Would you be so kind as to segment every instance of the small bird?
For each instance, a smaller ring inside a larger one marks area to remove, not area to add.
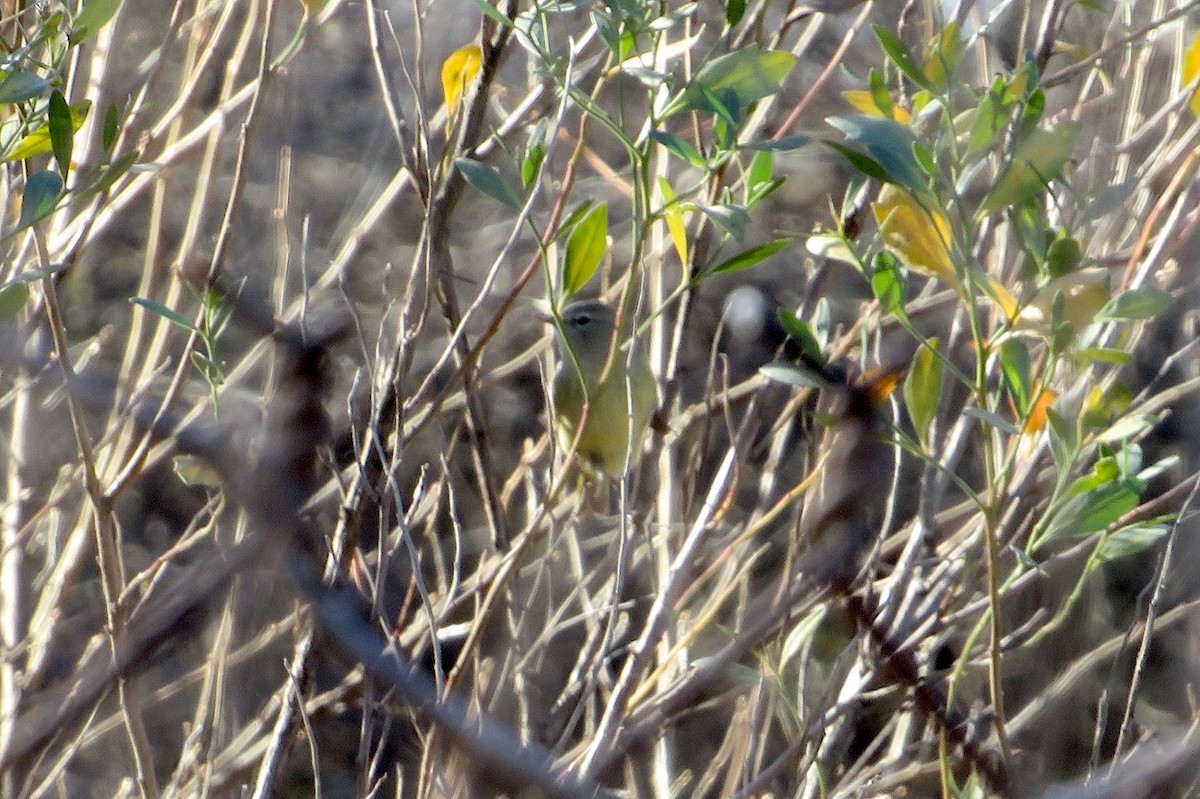
[[[616,314],[613,308],[599,300],[584,300],[569,304],[563,309],[558,341],[559,367],[553,381],[553,403],[558,441],[566,452],[575,446],[578,458],[589,468],[611,478],[619,478],[625,474],[628,465],[636,460],[645,430],[659,402],[657,381],[644,354],[633,344],[631,352],[613,344],[616,331]]]

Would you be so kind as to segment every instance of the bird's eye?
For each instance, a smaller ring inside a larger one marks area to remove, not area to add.
[[[590,324],[591,318],[588,314],[582,314],[577,316],[575,320],[575,324],[580,327],[586,326]]]

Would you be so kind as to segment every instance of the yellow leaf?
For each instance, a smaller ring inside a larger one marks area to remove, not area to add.
[[[842,93],[843,98],[855,109],[867,115],[885,118],[889,117],[876,104],[870,90],[849,90]],[[909,125],[911,121],[911,114],[902,107],[893,105],[891,111],[890,118],[903,125]]]
[[[1078,332],[1088,325],[1110,298],[1109,280],[1110,276],[1109,269],[1094,267],[1075,272],[1052,281],[1039,291],[1025,308],[1021,309],[1015,327],[1022,329],[1038,329],[1048,333],[1056,295],[1063,294],[1063,318]]]
[[[49,125],[43,121],[39,126],[23,138],[9,154],[3,157],[4,162],[16,161],[52,152],[53,147],[50,136]],[[78,131],[86,119],[92,105],[91,101],[84,100],[70,105],[71,124],[74,131]]]
[[[958,64],[963,52],[965,43],[960,34],[960,26],[956,23],[951,21],[941,32],[934,43],[924,71],[926,76],[932,84],[940,89],[946,89],[950,84],[954,69]]]
[[[987,282],[986,291],[1000,307],[1004,314],[1006,319],[1013,321],[1017,316],[1019,308],[1016,298],[1004,287],[998,281],[988,277]]]
[[[951,232],[948,220],[938,209],[922,207],[909,192],[893,184],[885,184],[872,207],[886,246],[911,270],[941,280],[962,293],[962,285],[956,273],[950,254]]]
[[[665,178],[660,178],[659,183],[664,203],[664,218],[681,264],[686,266],[688,262],[688,244],[685,224],[681,207],[672,188]]]
[[[886,245],[910,270],[942,281],[965,297],[966,291],[955,270],[950,251],[951,232],[949,222],[937,208],[925,208],[905,190],[893,184],[885,184],[873,206],[874,213]],[[998,304],[1007,318],[1012,320],[1018,312],[1018,303],[1009,291],[994,279],[977,273],[976,277],[985,294]]]
[[[1200,31],[1187,50],[1184,59],[1181,70],[1181,88],[1185,88],[1193,85],[1200,74]],[[1200,116],[1200,86],[1193,91],[1189,106],[1193,113]]]
[[[481,68],[482,54],[479,46],[471,44],[457,50],[443,62],[441,73],[442,86],[449,119],[453,119],[457,113],[466,88],[475,80]]]
[[[883,115],[876,105],[870,91],[863,89],[858,90],[849,90],[842,93],[843,98],[853,107],[857,110],[865,114],[880,117]]]

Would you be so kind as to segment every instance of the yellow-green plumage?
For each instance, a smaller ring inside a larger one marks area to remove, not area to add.
[[[617,348],[608,364],[615,328],[614,309],[598,301],[582,301],[567,306],[563,312],[563,338],[560,342],[560,365],[554,380],[554,406],[558,439],[565,452],[573,447],[578,433],[577,457],[589,466],[610,477],[619,477],[625,473],[627,464],[636,460],[644,432],[658,402],[656,379],[645,357],[636,347],[630,352]],[[583,422],[582,434],[578,434],[581,418]]]

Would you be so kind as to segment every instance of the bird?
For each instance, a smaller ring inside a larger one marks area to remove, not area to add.
[[[631,463],[635,462],[646,429],[659,403],[657,380],[645,355],[635,341],[627,350],[615,339],[617,315],[614,308],[600,300],[579,300],[566,305],[561,312],[561,326],[556,325],[559,366],[552,383],[552,400],[557,438],[564,451],[574,451],[587,470],[614,479],[623,477]]]

